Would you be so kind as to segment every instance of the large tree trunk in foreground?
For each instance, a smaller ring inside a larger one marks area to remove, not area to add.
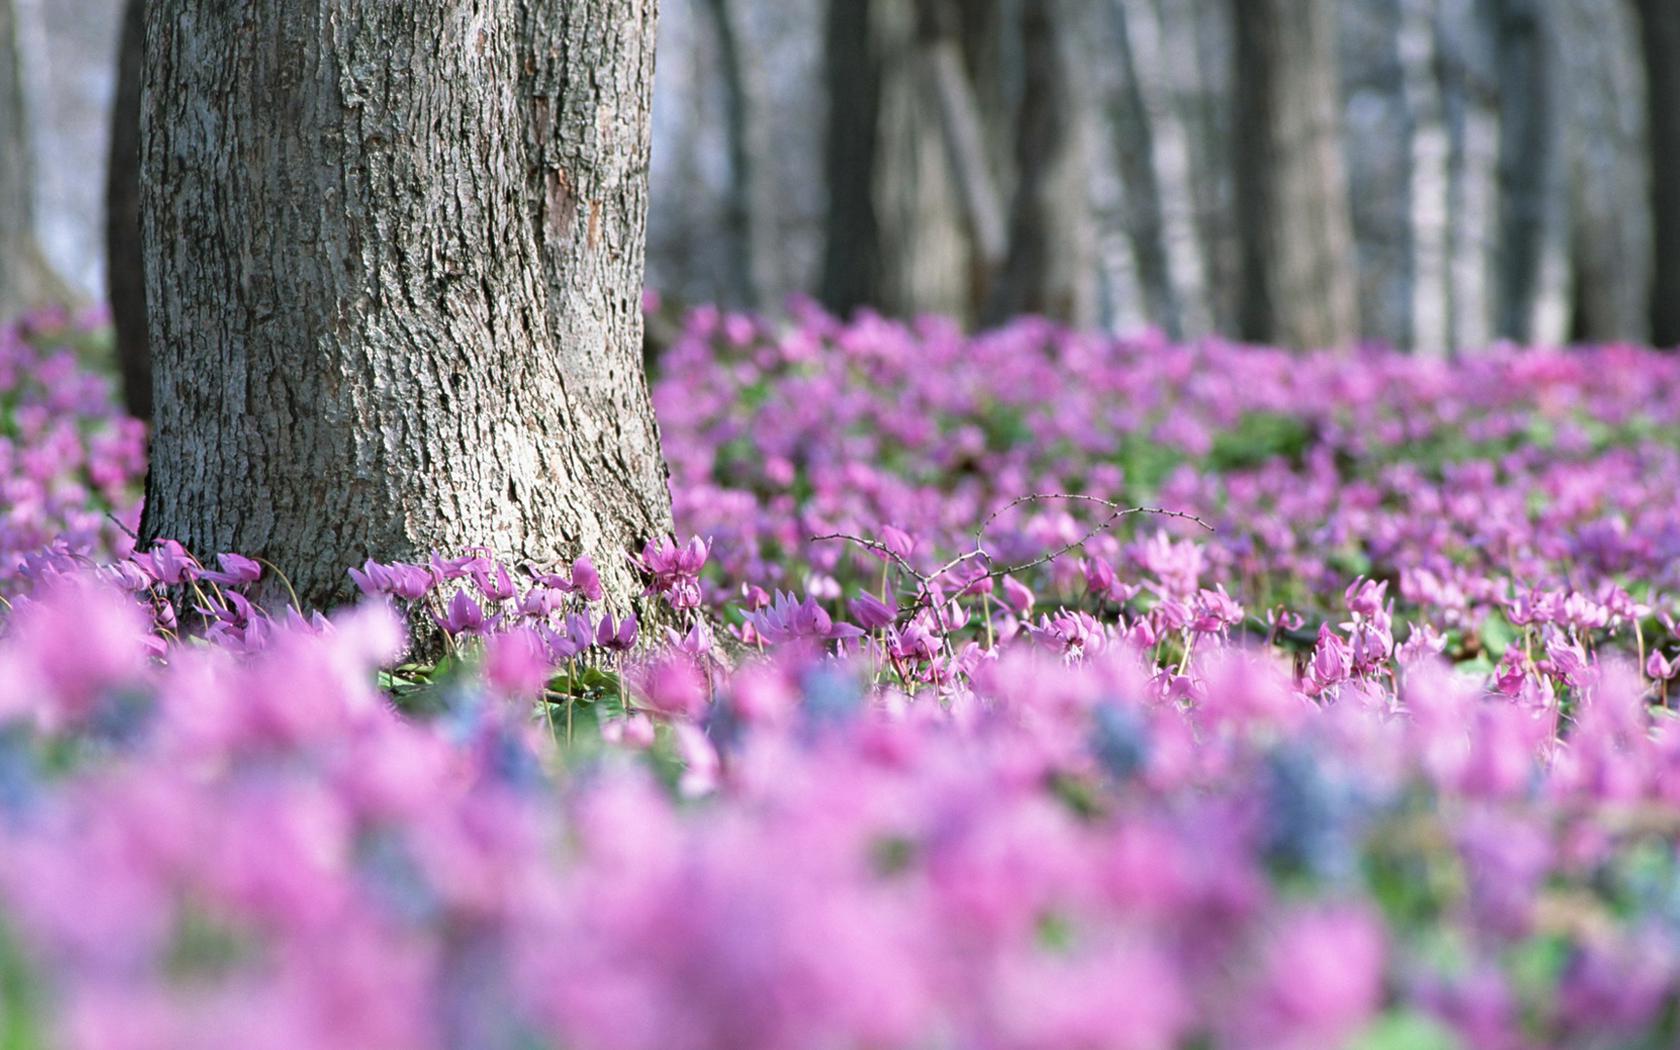
[[[1649,120],[1651,200],[1655,254],[1651,298],[1652,340],[1661,347],[1680,346],[1680,7],[1671,0],[1636,0],[1641,25]]]
[[[35,175],[16,13],[12,0],[0,0],[0,324],[26,308],[69,301],[73,293],[46,261],[36,237],[34,199]]]
[[[1237,209],[1243,256],[1240,327],[1244,338],[1304,348],[1346,347],[1359,337],[1354,248],[1340,131],[1334,0],[1231,0],[1235,41],[1234,118]]]
[[[106,192],[107,287],[115,336],[115,349],[125,407],[134,418],[150,420],[152,412],[152,384],[145,295],[144,253],[141,241],[139,184],[141,92],[144,69],[144,0],[127,0],[119,45],[115,97],[113,104]]]
[[[623,608],[638,588],[623,552],[671,526],[663,469],[639,354],[655,0],[494,0],[470,7],[387,0],[157,0],[149,5],[142,206],[157,404],[143,536],[175,536],[201,555],[227,550],[266,557],[286,570],[305,604],[324,605],[347,596],[345,567],[365,557],[409,558],[481,544],[523,561],[594,554],[614,603]]]

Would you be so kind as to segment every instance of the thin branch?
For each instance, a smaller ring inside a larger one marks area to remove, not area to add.
[[[833,532],[811,537],[811,542],[846,541],[875,552],[897,564],[919,584],[911,602],[899,616],[901,622],[924,608],[933,608],[932,590],[936,581],[968,562],[977,560],[992,561],[984,545],[984,533],[999,517],[1023,505],[1059,500],[1099,504],[1112,512],[1077,539],[1027,562],[993,569],[964,583],[964,591],[981,581],[993,581],[1046,564],[1078,548],[1109,529],[1122,518],[1136,514],[1150,514],[1190,521],[1209,531],[1216,531],[1212,525],[1200,517],[1186,512],[1146,506],[1128,507],[1111,500],[1089,495],[1061,493],[1035,493],[1018,497],[988,515],[974,532],[974,548],[952,558],[930,573],[924,573],[914,567],[907,559],[880,542],[846,532]],[[943,634],[944,620],[942,610],[934,609],[935,614]]]

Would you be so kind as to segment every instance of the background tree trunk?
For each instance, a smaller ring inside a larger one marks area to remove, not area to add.
[[[1499,246],[1496,334],[1520,342],[1555,342],[1563,340],[1567,323],[1567,221],[1560,93],[1542,0],[1499,0],[1499,75],[1501,107]]]
[[[201,555],[227,550],[266,557],[285,569],[306,605],[327,605],[347,595],[345,568],[365,557],[407,558],[480,544],[523,561],[594,554],[614,603],[623,608],[638,589],[623,552],[671,526],[656,433],[639,362],[650,91],[656,5],[652,0],[499,0],[474,8],[342,0],[302,0],[279,7],[254,0],[160,0],[149,4],[142,205],[157,405],[143,537],[175,536]]]
[[[772,250],[766,235],[769,210],[761,187],[758,159],[765,151],[759,132],[763,126],[748,64],[744,59],[737,8],[731,0],[705,0],[717,47],[720,85],[723,103],[723,135],[729,171],[724,200],[724,233],[729,242],[727,254],[731,300],[736,304],[754,310],[764,305],[767,258]]]
[[[1349,346],[1359,338],[1355,257],[1340,131],[1334,0],[1231,0],[1235,39],[1235,145],[1238,222],[1243,244],[1240,332],[1244,338],[1304,348]]]
[[[1587,0],[1551,0],[1547,10],[1555,18],[1552,37],[1571,110],[1565,119],[1572,221],[1571,232],[1575,312],[1570,338],[1586,342],[1626,341],[1644,343],[1649,337],[1651,263],[1649,162],[1645,135],[1647,123],[1637,16],[1627,5]]]
[[[1350,186],[1350,211],[1357,252],[1359,307],[1365,337],[1403,349],[1417,345],[1415,294],[1430,283],[1419,283],[1428,229],[1444,234],[1446,143],[1435,88],[1434,0],[1372,0],[1341,5],[1339,50],[1344,104],[1344,153]],[[1433,269],[1443,287],[1444,248],[1436,238]],[[1417,220],[1433,220],[1428,228]],[[1420,209],[1427,201],[1434,209]],[[1434,340],[1444,345],[1444,334]]]
[[[972,283],[977,300],[985,296],[1007,255],[1005,210],[994,173],[1002,168],[994,160],[980,101],[965,56],[965,32],[987,33],[990,23],[965,30],[962,10],[954,0],[918,0],[922,47],[927,57],[927,71],[938,103],[941,135],[962,207],[967,234],[974,244],[974,272]],[[993,6],[970,2],[970,12]]]
[[[1494,281],[1497,259],[1500,130],[1497,13],[1491,0],[1439,0],[1438,28],[1442,96],[1449,146],[1447,216],[1447,273],[1448,337],[1451,350],[1472,352],[1490,343],[1495,329]]]
[[[144,0],[126,0],[118,52],[116,90],[112,114],[106,193],[107,286],[115,339],[115,349],[125,407],[132,417],[149,421],[152,415],[152,378],[149,352],[143,253],[140,224],[140,141],[141,91],[144,72]]]
[[[16,13],[12,0],[0,0],[0,324],[25,308],[72,301],[73,293],[47,262],[40,249],[35,226],[35,170]]]
[[[831,195],[823,285],[825,303],[839,312],[870,305],[892,315],[947,314],[967,323],[975,320],[977,275],[982,272],[941,125],[945,120],[916,0],[831,0],[826,54],[831,98],[828,173]]]
[[[830,193],[825,225],[826,241],[820,295],[830,309],[842,314],[874,304],[882,282],[880,219],[875,205],[873,183],[878,147],[877,126],[880,118],[883,60],[870,24],[873,0],[829,0],[825,27],[824,59],[829,107],[825,153],[825,179]]]
[[[1118,73],[1108,93],[1111,148],[1119,177],[1125,188],[1125,223],[1148,314],[1172,339],[1182,338],[1184,327],[1177,283],[1170,260],[1162,181],[1157,173],[1156,116],[1145,96],[1144,79],[1138,67],[1138,51],[1133,45],[1132,17],[1124,0],[1110,0],[1109,7],[1113,61]]]
[[[1090,325],[1095,314],[1094,245],[1090,204],[1090,104],[1068,57],[1068,6],[1060,0],[1036,0],[1021,11],[1021,39],[1025,77],[1016,133],[1016,185],[1011,209],[1008,256],[986,312],[994,324],[1014,314],[1040,314],[1075,325]]]
[[[1662,347],[1680,346],[1680,6],[1669,0],[1636,0],[1641,23],[1644,73],[1647,87],[1651,199],[1655,253],[1650,305],[1653,342]]]

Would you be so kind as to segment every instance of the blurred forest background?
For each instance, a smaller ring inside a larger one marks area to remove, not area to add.
[[[841,311],[868,304],[890,314],[945,313],[974,326],[1026,311],[1124,330],[1152,324],[1181,339],[1215,332],[1289,345],[1344,345],[1366,339],[1433,354],[1500,341],[1680,343],[1680,4],[1672,0],[661,0],[648,282],[670,302],[765,308],[804,292]],[[0,0],[0,285],[19,286],[17,259],[34,250],[85,300],[105,299],[105,198],[124,0]]]

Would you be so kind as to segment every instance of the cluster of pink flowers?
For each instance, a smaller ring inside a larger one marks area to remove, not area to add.
[[[0,328],[0,596],[17,576],[28,573],[29,563],[54,551],[106,556],[126,552],[139,517],[138,487],[145,470],[145,433],[143,425],[122,415],[113,398],[111,382],[82,365],[75,347],[90,338],[86,326],[62,316],[42,313]]]
[[[1680,729],[1666,702],[1680,647],[1680,367],[1640,350],[1498,352],[1457,365],[1372,354],[1347,360],[1075,335],[1029,321],[971,340],[934,321],[912,328],[807,314],[787,329],[701,312],[657,385],[682,533],[625,553],[647,580],[639,611],[609,607],[593,562],[529,567],[478,549],[348,570],[367,600],[355,610],[265,612],[243,596],[269,568],[233,553],[200,558],[169,541],[136,553],[110,533],[47,537],[0,576],[0,1034],[28,1050],[260,1047],[1126,1050],[1460,1046],[1475,1050],[1672,1044],[1680,1008]],[[451,654],[440,667],[403,665],[404,622],[436,626]],[[1201,516],[1117,518],[1092,498]],[[79,440],[123,431],[103,401]],[[133,472],[81,509],[132,500]]]

